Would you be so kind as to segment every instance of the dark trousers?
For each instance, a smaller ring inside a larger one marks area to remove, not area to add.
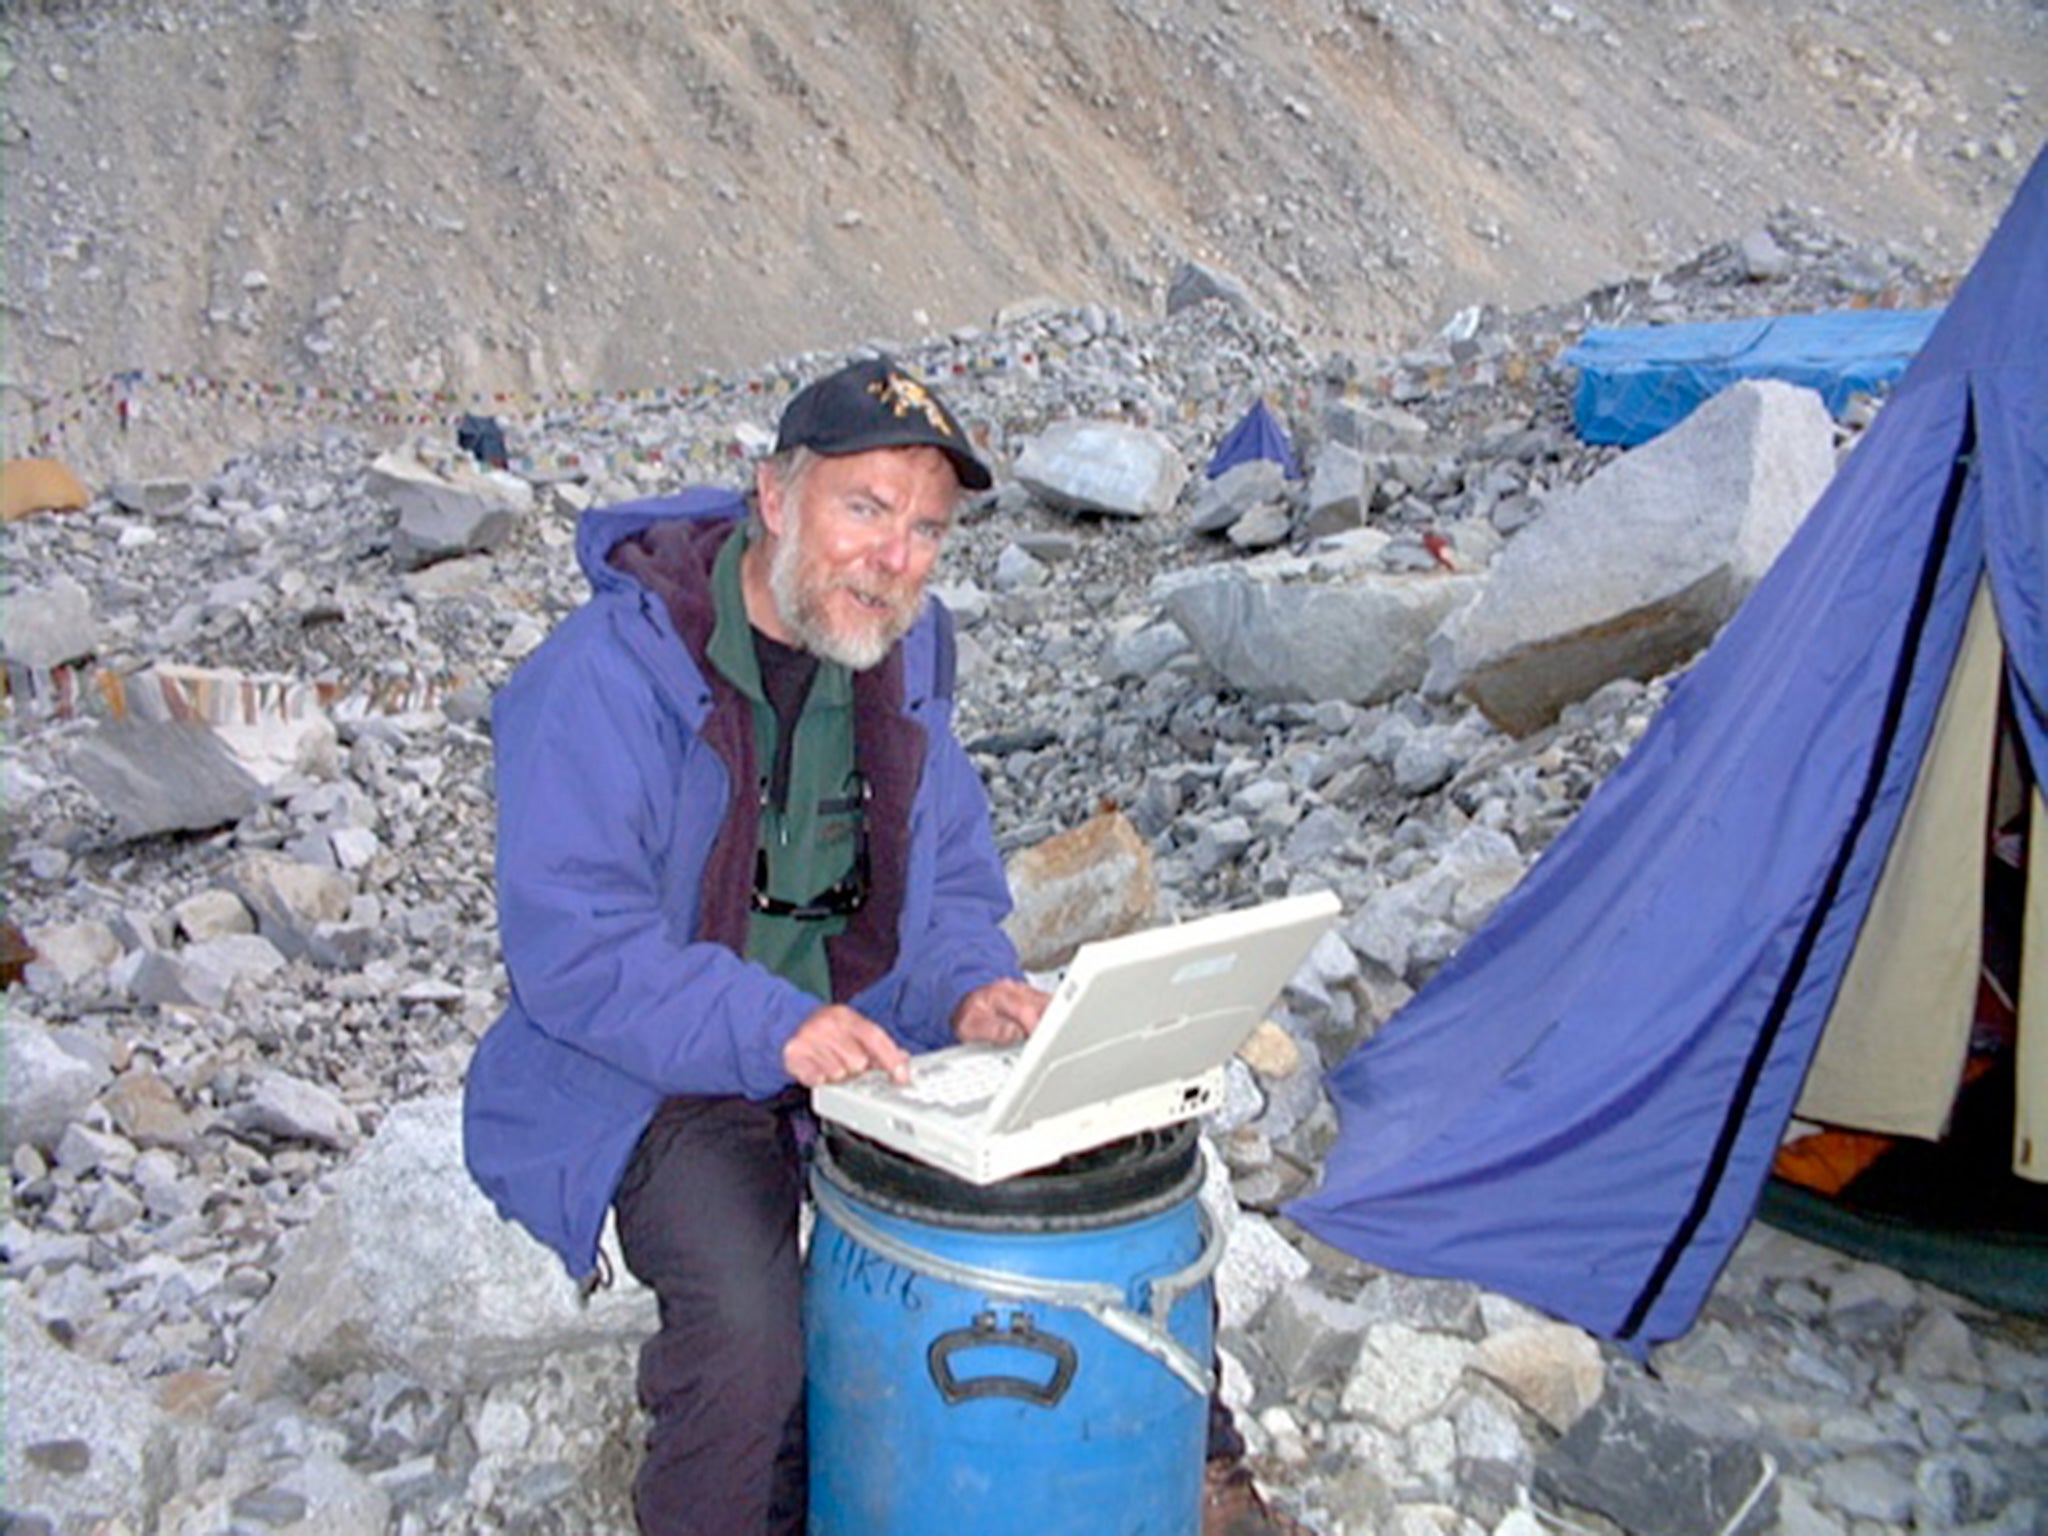
[[[641,1536],[800,1536],[806,1518],[807,1482],[803,1411],[804,1369],[798,1220],[804,1181],[797,1136],[798,1097],[792,1094],[767,1104],[732,1098],[678,1098],[666,1102],[644,1134],[614,1198],[625,1265],[658,1296],[660,1327],[642,1348],[638,1387],[641,1404],[653,1420],[633,1494]],[[1209,1404],[1208,1455],[1239,1456],[1244,1445],[1219,1394]]]
[[[633,1495],[642,1536],[798,1536],[805,1524],[806,1480],[803,1425],[804,1362],[798,1222],[803,1176],[790,1103],[761,1104],[733,1097],[668,1100],[645,1132],[614,1199],[625,1266],[658,1296],[660,1330],[641,1348],[638,1397],[653,1421]]]

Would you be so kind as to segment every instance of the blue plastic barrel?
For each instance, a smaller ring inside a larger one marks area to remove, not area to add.
[[[818,1211],[806,1263],[805,1312],[811,1536],[1188,1536],[1198,1531],[1213,1356],[1213,1273],[1221,1243],[1200,1205],[1201,1163],[1195,1128],[1185,1125],[987,1188],[966,1184],[836,1131],[819,1147],[813,1185]]]

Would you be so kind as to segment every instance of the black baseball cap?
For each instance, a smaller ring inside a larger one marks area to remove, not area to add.
[[[931,446],[947,454],[963,489],[983,492],[993,484],[990,469],[974,452],[961,425],[941,399],[893,359],[879,356],[854,362],[806,386],[793,397],[781,416],[776,443],[778,453],[800,446],[831,457],[890,447]]]

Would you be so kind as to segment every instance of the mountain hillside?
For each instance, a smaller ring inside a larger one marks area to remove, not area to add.
[[[2048,123],[2048,7],[2036,0],[1568,4],[1560,0],[1010,0],[1002,6],[831,0],[6,0],[0,168],[5,179],[8,451],[49,431],[77,390],[137,368],[256,390],[535,392],[632,389],[791,354],[985,323],[1000,307],[1037,297],[1156,314],[1182,261],[1206,264],[1319,348],[1379,346],[1477,303],[1553,301],[1743,235],[1787,203],[1819,212],[1857,238],[1907,249],[1930,270],[1961,270],[2004,204]]]

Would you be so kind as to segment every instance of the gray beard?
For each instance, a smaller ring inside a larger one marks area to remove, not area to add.
[[[900,619],[894,618],[874,632],[841,635],[833,632],[818,605],[814,605],[802,589],[797,548],[797,527],[793,519],[784,536],[777,540],[770,558],[768,577],[769,592],[779,618],[802,648],[821,658],[860,673],[881,663],[914,622],[915,610]]]

